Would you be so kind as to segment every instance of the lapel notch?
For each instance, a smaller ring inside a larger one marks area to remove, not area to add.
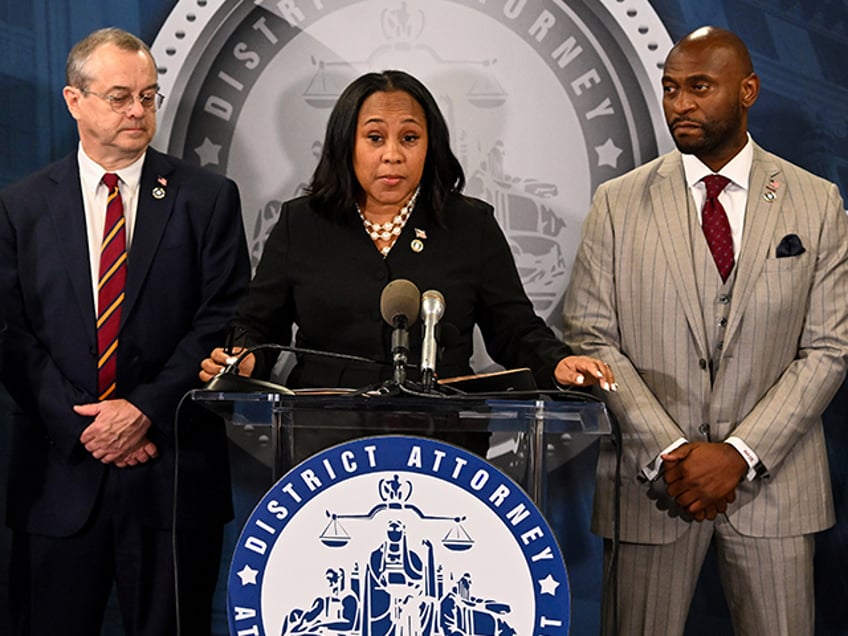
[[[171,216],[179,185],[170,178],[174,168],[166,156],[148,147],[139,185],[138,204],[132,242],[129,253],[127,274],[126,297],[122,315],[122,324],[125,323],[137,300]]]

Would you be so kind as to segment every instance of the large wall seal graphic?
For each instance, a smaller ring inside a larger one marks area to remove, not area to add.
[[[469,194],[491,201],[508,236],[527,291],[540,314],[556,325],[570,267],[593,190],[600,182],[631,169],[670,147],[660,108],[660,64],[672,41],[647,0],[325,0],[235,1],[185,0],[178,2],[153,44],[163,92],[168,95],[161,114],[157,146],[234,178],[240,185],[254,266],[283,200],[301,193],[315,165],[329,111],[343,87],[363,72],[400,67],[417,76],[432,90],[448,120],[454,148],[467,173]]]
[[[292,469],[267,492],[245,524],[234,553],[228,581],[228,606],[230,634],[287,636],[293,634],[367,636],[496,636],[568,634],[571,601],[565,565],[553,534],[541,514],[518,485],[478,456],[443,442],[414,437],[386,436],[356,440],[325,450]]]

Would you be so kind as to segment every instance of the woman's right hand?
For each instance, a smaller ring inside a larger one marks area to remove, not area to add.
[[[201,362],[199,374],[200,379],[205,383],[209,381],[225,368],[237,360],[239,356],[245,349],[241,347],[234,347],[230,353],[226,352],[224,348],[217,348],[212,351],[209,357],[205,359]],[[255,364],[255,355],[249,354],[240,362],[238,370],[239,375],[251,377]]]

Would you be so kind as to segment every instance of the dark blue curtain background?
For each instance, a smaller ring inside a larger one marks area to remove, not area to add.
[[[674,41],[702,23],[723,26],[738,32],[750,46],[764,89],[750,119],[751,132],[759,144],[839,184],[844,198],[848,192],[848,65],[844,63],[848,49],[848,4],[843,0],[654,0],[650,1]],[[114,24],[138,34],[150,44],[175,4],[174,0],[78,0],[63,2],[43,0],[0,0],[0,188],[75,148],[75,129],[61,99],[65,56],[72,45],[91,30]],[[848,635],[848,575],[846,571],[848,548],[848,433],[848,389],[844,386],[825,415],[839,524],[818,538],[817,565],[817,635]],[[694,602],[687,634],[731,634],[715,568],[710,563]],[[9,633],[7,597],[8,587],[7,565],[10,549],[9,532],[0,528],[0,634]],[[4,486],[8,455],[8,397],[0,388],[0,486]],[[592,601],[585,610],[575,602],[574,635],[591,634],[597,631]],[[571,476],[591,488],[592,457],[574,464],[581,475]],[[122,634],[116,608],[112,607],[104,634]],[[216,617],[216,634],[227,633],[223,609]],[[600,562],[581,563],[578,570],[600,570]],[[5,506],[5,494],[0,487],[0,504]],[[586,546],[587,553],[594,554],[597,546]],[[234,538],[239,529],[229,530]],[[599,572],[589,576],[595,582]]]

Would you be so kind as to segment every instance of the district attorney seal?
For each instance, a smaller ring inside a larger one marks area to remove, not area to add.
[[[247,520],[235,549],[228,580],[228,616],[232,635],[335,634],[401,634],[421,636],[450,633],[484,635],[547,635],[568,633],[570,601],[565,565],[551,529],[522,489],[492,465],[463,449],[435,440],[404,436],[383,436],[356,440],[325,450],[292,469],[268,491]]]
[[[670,147],[659,104],[660,65],[672,42],[647,0],[392,0],[183,0],[177,3],[153,44],[163,92],[170,96],[161,112],[157,144],[189,160],[229,175],[240,184],[254,266],[282,201],[300,193],[316,164],[328,113],[343,87],[363,72],[393,68],[406,69],[427,83],[448,118],[454,147],[469,177],[466,192],[492,202],[511,245],[526,289],[538,312],[556,325],[570,267],[592,192],[600,182],[629,170]]]

